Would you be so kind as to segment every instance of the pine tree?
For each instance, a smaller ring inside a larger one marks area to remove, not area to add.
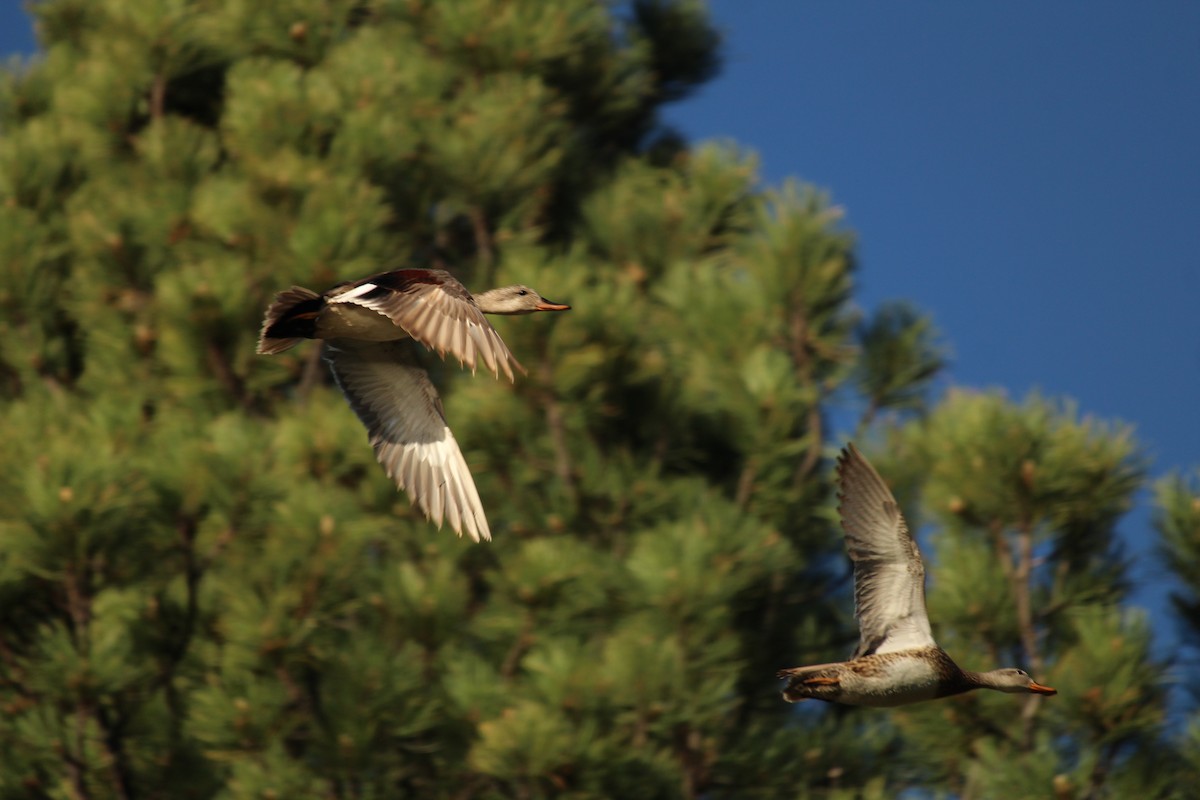
[[[1196,650],[1200,645],[1200,475],[1186,476],[1178,472],[1160,480],[1156,485],[1156,525],[1162,540],[1162,548],[1167,564],[1176,577],[1180,588],[1171,595],[1181,625],[1177,631],[1183,646],[1175,667],[1181,673],[1175,691],[1182,722],[1176,742],[1181,763],[1177,773],[1177,781],[1181,786],[1192,787],[1200,777],[1200,712],[1197,707],[1200,697],[1196,690]]]
[[[798,620],[817,642],[832,636],[819,555],[838,545],[825,521],[824,411],[851,364],[850,241],[823,200],[803,189],[761,195],[749,158],[717,147],[691,151],[657,123],[657,109],[714,73],[717,38],[693,3],[638,2],[625,20],[592,3],[213,3],[51,0],[35,6],[45,57],[7,80],[3,104],[3,306],[12,329],[0,344],[6,397],[3,552],[3,787],[7,794],[98,796],[690,796],[772,784],[756,756],[786,717],[768,678],[791,649]],[[441,370],[447,412],[464,444],[502,547],[473,547],[432,530],[380,474],[358,425],[326,378],[314,347],[268,361],[252,354],[260,313],[271,293],[292,283],[319,287],[407,263],[455,267],[473,285],[521,279],[576,304],[566,324],[499,325],[531,373],[511,388]],[[851,731],[827,724],[803,735],[822,746],[804,769],[867,752]]]
[[[1169,564],[1184,587],[1171,598],[1184,625],[1183,633],[1188,640],[1200,643],[1200,483],[1195,475],[1189,478],[1179,473],[1160,480],[1156,486],[1156,525],[1163,539],[1164,549]]]
[[[1150,630],[1144,616],[1121,605],[1127,588],[1126,563],[1114,539],[1115,524],[1130,507],[1143,478],[1144,462],[1129,431],[1078,418],[1075,408],[1034,397],[1019,406],[997,395],[954,392],[924,420],[912,423],[889,442],[884,469],[918,476],[900,484],[919,491],[927,535],[926,556],[932,564],[928,606],[941,644],[968,668],[1015,663],[1061,691],[1056,698],[1027,697],[1014,708],[1014,698],[977,692],[957,702],[902,710],[895,718],[910,754],[911,779],[944,786],[960,797],[1039,797],[1168,796],[1175,785],[1157,770],[1161,763],[1158,739],[1165,714],[1166,666],[1150,654]]]
[[[34,5],[44,55],[6,79],[0,95],[0,300],[7,326],[0,343],[0,792],[7,797],[889,797],[905,785],[990,796],[1145,788],[1148,733],[1161,717],[1160,685],[1142,622],[1119,611],[1124,568],[1112,547],[1112,527],[1140,478],[1135,446],[1122,434],[1079,422],[1046,404],[954,398],[929,415],[924,398],[945,357],[927,318],[891,305],[864,319],[853,307],[854,245],[836,207],[807,186],[760,187],[753,158],[730,147],[690,147],[659,122],[659,110],[713,76],[720,43],[698,3],[642,0],[621,13],[589,0],[496,2],[44,0]],[[315,342],[270,360],[253,355],[261,313],[272,293],[293,283],[317,288],[406,264],[451,267],[474,289],[521,280],[575,306],[567,316],[495,323],[529,373],[510,386],[431,362],[497,538],[481,547],[433,530],[378,469],[361,427],[325,374]],[[771,677],[781,665],[843,657],[856,638],[828,467],[847,409],[897,456],[881,467],[909,497],[922,483],[936,531],[931,602],[949,650],[1018,656],[1062,683],[1061,703],[1013,714],[1009,698],[979,698],[891,715],[788,707]],[[951,719],[954,747],[937,746],[935,722]]]

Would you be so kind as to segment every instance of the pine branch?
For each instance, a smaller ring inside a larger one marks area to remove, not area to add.
[[[1108,794],[1106,790],[1106,780],[1122,743],[1114,740],[1103,747],[1101,755],[1097,758],[1089,775],[1087,790],[1080,800],[1098,800]]]
[[[60,754],[66,764],[70,783],[68,789],[73,800],[91,800],[92,796],[85,779],[83,765],[80,760],[70,753],[64,745]]]
[[[736,494],[735,501],[739,508],[746,509],[753,492],[755,481],[757,477],[757,461],[752,457],[746,459],[741,473],[739,477]]]
[[[538,393],[542,404],[555,456],[555,473],[567,492],[569,507],[578,507],[579,491],[568,443],[568,435],[562,406],[552,389],[552,371],[549,354],[544,346],[538,366],[538,381],[544,388]]]
[[[815,387],[807,316],[801,311],[791,315],[789,349],[792,362],[800,378],[801,383],[811,389],[816,388],[806,418],[806,433],[809,438],[809,446],[795,473],[794,482],[797,487],[804,482],[816,467],[819,462],[824,444],[823,422],[820,405],[815,399],[820,396],[820,389]],[[797,302],[794,308],[803,309],[803,303]]]
[[[297,395],[303,399],[308,397],[313,389],[320,381],[324,372],[323,355],[324,341],[318,347],[310,347],[304,359],[300,380],[297,386]]]
[[[224,350],[216,343],[210,340],[206,345],[205,351],[210,368],[222,386],[238,403],[242,408],[249,408],[249,398],[243,382],[234,370]]]
[[[535,642],[533,634],[534,623],[532,613],[526,612],[521,631],[514,641],[501,666],[500,675],[506,681],[510,681],[516,673],[517,666],[521,658]]]
[[[150,102],[150,115],[153,120],[158,120],[163,116],[165,108],[165,98],[167,82],[165,74],[161,71],[156,73],[151,87]]]
[[[64,587],[66,595],[67,614],[71,622],[71,631],[72,639],[78,651],[85,654],[89,648],[88,626],[90,619],[90,600],[84,585],[85,580],[81,578],[74,563],[67,567],[64,582]]]
[[[708,787],[707,782],[709,767],[709,760],[703,751],[701,733],[691,725],[684,724],[681,730],[676,732],[677,752],[683,771],[682,788],[682,796],[691,800],[701,796]]]
[[[81,659],[85,659],[89,649],[89,638],[90,603],[86,589],[75,564],[71,563],[67,567],[64,578],[64,587],[72,641]],[[74,714],[74,754],[68,746],[63,745],[61,755],[67,767],[72,795],[80,800],[89,800],[91,794],[86,781],[85,770],[86,732],[88,716],[87,701],[81,696],[76,699]]]
[[[1015,554],[1001,523],[995,520],[989,527],[1000,565],[1008,582],[1016,605],[1018,632],[1026,661],[1036,675],[1042,672],[1042,661],[1037,642],[1037,634],[1031,605],[1032,549],[1032,531],[1030,526],[1023,524],[1017,533],[1017,550]],[[1021,715],[1023,730],[1022,747],[1027,752],[1032,750],[1035,719],[1041,704],[1041,696],[1031,695],[1025,701]]]
[[[166,685],[170,683],[191,642],[198,610],[198,587],[203,571],[196,559],[195,542],[198,529],[198,521],[188,514],[176,522],[184,559],[185,597],[185,608],[183,625],[179,637],[170,649],[166,666],[159,680],[159,685]]]
[[[1033,567],[1032,538],[1032,531],[1029,526],[1023,524],[1017,535],[1019,561],[1014,572],[1018,619],[1023,649],[1030,666],[1040,674],[1043,665],[1037,642],[1037,635],[1031,601],[1031,583]]]
[[[493,277],[492,270],[495,258],[494,247],[494,240],[492,235],[483,210],[478,206],[472,206],[469,212],[469,216],[472,227],[475,242],[476,254],[483,268],[484,274],[490,281]]]
[[[201,572],[207,571],[221,554],[222,552],[237,535],[237,529],[230,524],[216,539],[202,559],[203,566],[199,568]]]
[[[131,770],[125,749],[123,733],[124,718],[112,722],[102,706],[95,714],[96,720],[104,734],[103,741],[110,764],[114,792],[120,800],[134,800],[136,795],[133,789]]]
[[[879,412],[880,406],[877,397],[872,397],[855,427],[855,439],[862,439]]]

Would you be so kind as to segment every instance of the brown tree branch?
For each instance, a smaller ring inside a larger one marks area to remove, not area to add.
[[[153,120],[158,120],[165,114],[165,97],[167,82],[166,76],[162,72],[158,72],[154,77],[150,92],[150,115]]]
[[[108,757],[113,789],[116,796],[122,800],[134,800],[135,797],[128,757],[124,747],[122,732],[124,726],[122,720],[112,721],[104,709],[100,707],[95,714],[97,722],[104,734],[102,740]]]
[[[501,677],[505,680],[510,680],[515,674],[517,666],[521,657],[534,644],[533,627],[534,629],[532,614],[527,611],[521,630],[506,655],[500,670]]]
[[[70,783],[68,789],[73,800],[91,800],[91,794],[84,775],[83,763],[71,753],[64,745],[60,754],[66,765]]]
[[[707,790],[711,757],[705,750],[700,732],[692,726],[685,724],[676,733],[676,749],[682,768],[682,795],[690,800],[699,797]]]
[[[243,382],[234,370],[226,354],[219,345],[209,339],[205,350],[208,363],[214,375],[225,390],[230,393],[243,408],[249,408],[248,396]]]
[[[1019,635],[1026,662],[1035,675],[1042,673],[1043,663],[1037,641],[1037,632],[1031,600],[1031,585],[1033,561],[1032,544],[1032,526],[1023,523],[1016,533],[1017,547],[1015,552],[1005,533],[1004,526],[998,521],[994,521],[989,528],[1002,570],[1009,583],[1016,608]],[[1023,732],[1022,737],[1022,747],[1027,752],[1032,749],[1035,719],[1041,704],[1039,695],[1030,695],[1025,701],[1021,714]]]
[[[552,388],[552,374],[549,354],[543,349],[537,371],[538,382],[542,387],[538,392],[545,414],[547,426],[555,456],[555,473],[567,493],[570,507],[574,508],[578,506],[579,493],[573,464],[568,443],[568,436],[563,408]]]
[[[484,275],[489,283],[493,278],[492,272],[495,258],[494,241],[492,234],[483,210],[478,206],[472,206],[469,212],[469,217],[473,231],[476,249],[476,255],[483,269]]]
[[[1121,741],[1109,743],[1102,748],[1100,756],[1096,761],[1089,776],[1088,787],[1080,800],[1097,800],[1105,795],[1105,784],[1113,763],[1121,746]]]
[[[789,351],[793,365],[801,382],[810,389],[815,388],[815,379],[813,375],[813,364],[807,316],[802,310],[798,310],[790,317],[789,332]],[[813,400],[806,416],[805,432],[810,440],[808,448],[795,473],[794,482],[797,486],[804,482],[816,467],[819,462],[824,444],[823,422],[819,399],[820,391],[813,391]],[[803,310],[803,302],[795,302],[792,307]]]
[[[307,399],[314,387],[320,382],[323,373],[322,357],[324,345],[322,341],[318,347],[311,347],[304,359],[300,379],[297,386],[297,392],[300,398]]]
[[[160,679],[160,684],[169,684],[177,667],[186,653],[192,637],[198,610],[198,587],[203,571],[196,557],[195,542],[198,530],[198,520],[188,514],[177,521],[177,530],[183,555],[186,599],[185,614],[182,629],[178,638],[169,651],[167,664]]]
[[[70,621],[71,637],[80,661],[86,661],[90,650],[89,624],[90,620],[90,600],[85,564],[82,575],[78,565],[72,561],[67,567],[64,578],[67,611]],[[67,765],[71,791],[74,797],[85,800],[91,797],[85,774],[87,734],[87,725],[90,714],[88,702],[81,689],[76,700],[74,715],[74,738],[71,746],[63,745],[62,757]]]
[[[735,502],[738,507],[745,510],[753,493],[754,486],[758,471],[756,458],[751,457],[746,459],[738,481]]]
[[[85,655],[89,647],[88,627],[90,620],[90,601],[87,595],[85,584],[87,579],[80,575],[78,567],[74,562],[67,566],[64,582],[66,597],[67,612],[71,622],[71,632],[73,641],[81,655]]]

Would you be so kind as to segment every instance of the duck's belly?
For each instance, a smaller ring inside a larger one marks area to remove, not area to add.
[[[936,685],[932,683],[928,685],[914,685],[904,686],[888,685],[872,689],[841,701],[853,705],[872,707],[893,707],[931,700],[939,696]]]
[[[889,664],[880,674],[856,676],[849,686],[843,681],[841,702],[855,705],[873,707],[894,707],[934,699],[939,696],[939,685],[936,673],[929,665],[917,660]]]
[[[363,307],[349,304],[332,304],[326,306],[326,312],[320,318],[317,328],[317,339],[346,338],[364,341],[389,341],[408,338],[409,334],[384,315]]]

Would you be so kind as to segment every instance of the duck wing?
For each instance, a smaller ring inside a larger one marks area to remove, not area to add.
[[[464,531],[475,541],[492,539],[482,503],[462,453],[446,421],[438,393],[406,341],[375,342],[335,339],[327,341],[324,355],[343,394],[367,430],[378,459],[388,475],[440,529],[444,518],[458,535]]]
[[[839,511],[854,572],[856,615],[860,629],[860,643],[853,657],[935,646],[925,605],[924,568],[921,555],[891,492],[879,474],[852,444],[848,444],[839,457],[837,468],[841,484]]]
[[[510,380],[514,380],[513,365],[522,368],[478,306],[470,292],[449,273],[442,270],[404,269],[379,274],[339,287],[325,298],[328,304],[351,303],[384,315],[414,338],[444,356],[448,352],[473,371],[480,361],[498,378],[502,370]]]

